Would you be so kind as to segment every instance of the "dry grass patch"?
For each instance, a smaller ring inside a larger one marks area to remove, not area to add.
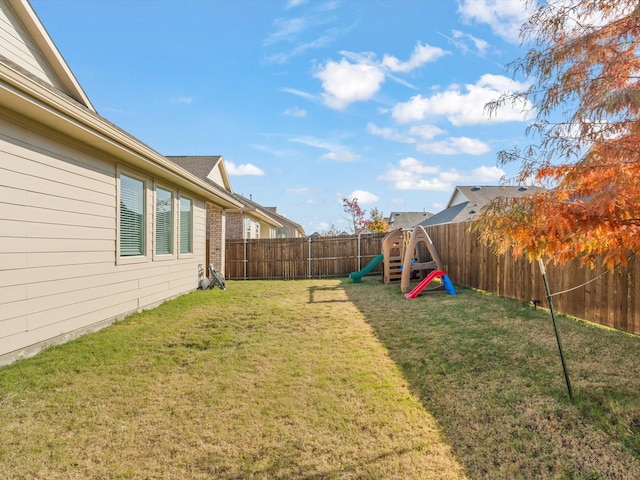
[[[383,285],[372,278],[361,284],[343,283],[349,298],[365,316],[427,410],[435,416],[458,460],[471,478],[508,479],[640,479],[640,366],[637,362],[640,338],[566,318],[558,319],[576,402],[569,402],[549,313],[517,302],[463,289],[454,297],[439,291],[424,294],[414,300],[404,299],[397,285]]]
[[[339,280],[282,282],[228,282],[228,290],[199,291],[130,318],[104,330],[0,369],[0,478],[218,478],[311,479],[350,478],[464,478],[464,474],[441,435],[438,425],[410,390],[402,374],[358,308],[348,298]]]

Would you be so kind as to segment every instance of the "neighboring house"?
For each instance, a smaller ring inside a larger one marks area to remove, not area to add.
[[[167,158],[208,184],[215,190],[227,196],[233,197],[234,201],[233,209],[243,208],[243,204],[234,196],[222,156],[167,156]],[[212,204],[207,204],[206,238],[207,252],[206,256],[219,272],[225,272],[224,241],[227,237],[228,211]]]
[[[428,219],[419,224],[423,226],[427,226],[450,223],[458,223],[472,220],[481,212],[482,208],[489,204],[493,200],[499,197],[512,198],[519,197],[534,193],[542,189],[538,187],[514,186],[456,186],[454,191],[445,209],[435,214]]]
[[[387,220],[391,230],[404,229],[409,229],[430,218],[433,214],[429,212],[392,212]]]
[[[205,224],[208,220],[221,226],[223,210],[240,206],[233,196],[211,186],[98,115],[27,0],[0,0],[0,365],[35,353],[49,345],[64,342],[88,331],[99,329],[133,312],[153,306],[198,288],[200,265],[207,264]],[[221,234],[216,240],[220,249],[224,238]],[[220,214],[207,217],[207,209]]]
[[[305,237],[304,229],[301,225],[290,220],[288,218],[277,213],[277,207],[266,207],[267,209],[283,226],[282,228],[278,229],[276,236],[278,238],[298,238]]]
[[[253,239],[276,238],[279,229],[284,227],[282,223],[266,208],[241,195],[235,194],[235,198],[242,204],[241,208],[229,210],[227,214],[227,227],[226,238],[231,240],[246,239]]]
[[[304,232],[301,226],[278,214],[275,207],[264,207],[240,195],[233,193],[224,162],[222,156],[166,156],[171,160],[204,181],[226,193],[233,196],[236,201],[236,206],[223,212],[225,219],[225,226],[224,237],[230,239],[247,239],[293,237],[300,236],[296,232]],[[224,264],[217,261],[213,264],[224,272]]]
[[[297,238],[305,236],[302,226],[277,213],[277,207],[265,207],[241,195],[235,194],[235,197],[243,204],[243,208],[236,210],[230,210],[227,216],[228,227],[227,230],[227,239],[283,238]]]

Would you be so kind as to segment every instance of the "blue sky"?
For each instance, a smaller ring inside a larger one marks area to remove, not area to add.
[[[489,118],[482,107],[501,93],[526,86],[525,79],[513,79],[504,66],[523,54],[516,34],[525,14],[520,0],[90,0],[31,0],[33,7],[100,115],[165,155],[223,155],[234,191],[266,206],[276,206],[279,213],[302,225],[307,233],[327,231],[330,227],[349,231],[349,223],[340,199],[356,197],[368,214],[373,206],[387,215],[396,211],[441,211],[449,200],[455,185],[496,185],[503,175],[513,175],[515,167],[499,168],[496,164],[496,152],[523,143],[530,105],[517,105]]]

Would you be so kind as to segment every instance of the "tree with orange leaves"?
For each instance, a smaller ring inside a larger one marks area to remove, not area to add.
[[[365,220],[365,226],[368,232],[375,233],[385,233],[390,231],[390,227],[388,223],[385,219],[383,214],[376,206],[370,210],[370,216],[369,220]]]
[[[557,264],[576,258],[592,266],[599,257],[609,267],[623,263],[640,248],[640,4],[636,0],[548,0],[537,8],[522,28],[521,35],[523,42],[532,46],[527,54],[510,65],[512,72],[532,78],[533,82],[526,91],[507,94],[485,106],[489,113],[495,113],[503,104],[527,101],[536,106],[536,121],[528,127],[527,134],[540,140],[526,147],[500,152],[498,159],[501,166],[515,161],[520,165],[518,174],[512,179],[514,183],[535,183],[545,187],[545,191],[517,199],[499,199],[488,207],[477,225],[482,237],[502,253],[512,248],[515,256],[526,252],[532,259],[550,255]]]

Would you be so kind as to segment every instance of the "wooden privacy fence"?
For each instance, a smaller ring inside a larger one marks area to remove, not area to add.
[[[640,260],[634,255],[626,267],[619,267],[610,272],[599,263],[593,270],[574,261],[561,266],[555,266],[551,260],[546,262],[547,277],[555,310],[559,312],[632,333],[640,334],[640,293],[636,287],[640,278]],[[497,256],[479,240],[479,234],[469,231],[469,224],[460,223],[435,226],[427,229],[448,274],[454,283],[472,287],[506,297],[525,301],[540,300],[542,306],[548,306],[542,277],[537,261],[530,262],[526,257],[515,258],[511,255]]]
[[[226,240],[225,273],[227,279],[289,279],[346,277],[350,272],[359,270],[381,252],[381,246],[384,234],[354,236],[240,240]],[[377,272],[381,272],[381,267],[377,267]]]
[[[226,279],[254,279],[347,277],[350,272],[360,270],[375,256],[381,253],[384,234],[342,237],[227,241],[226,254]],[[618,267],[612,273],[599,265],[593,270],[574,261],[559,267],[547,261],[547,277],[553,297],[554,308],[559,312],[632,333],[640,334],[640,293],[636,287],[640,278],[640,260],[633,256],[627,267]],[[427,231],[442,261],[445,270],[454,283],[528,302],[535,300],[540,301],[542,306],[548,306],[542,278],[537,262],[531,262],[524,257],[515,258],[511,255],[497,256],[481,242],[477,233],[469,231],[469,223],[459,223],[428,227]],[[369,275],[380,278],[382,268],[381,263]]]

